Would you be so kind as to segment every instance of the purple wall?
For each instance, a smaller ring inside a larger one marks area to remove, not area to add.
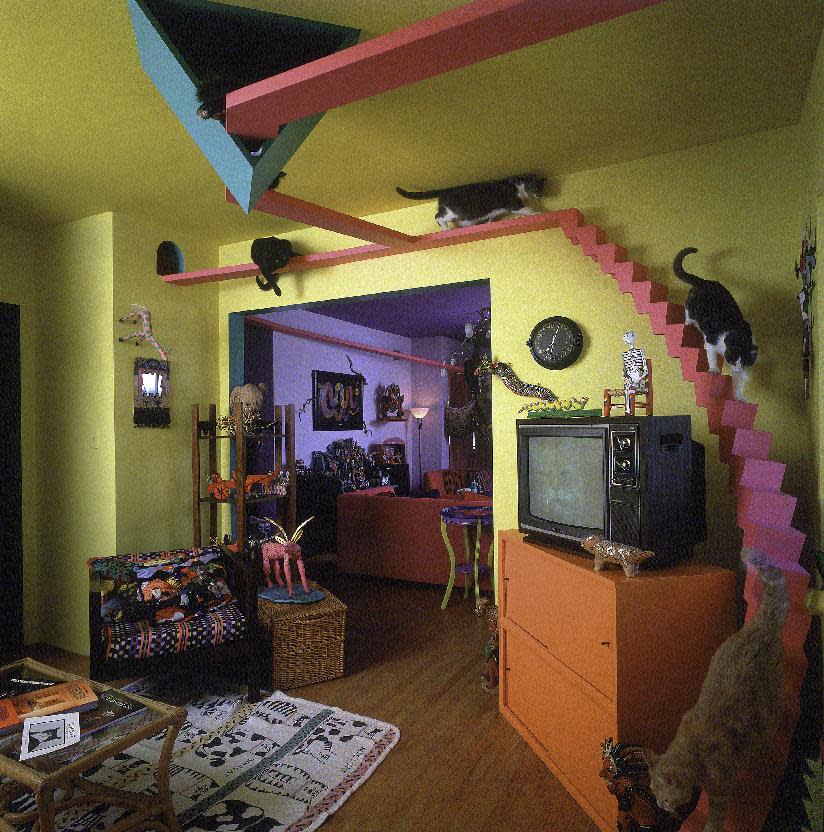
[[[355,370],[363,374],[367,382],[364,388],[364,420],[372,433],[367,436],[361,430],[338,431],[312,431],[311,404],[296,423],[296,455],[310,465],[312,450],[325,450],[328,443],[345,438],[352,438],[367,450],[389,438],[399,436],[407,440],[407,422],[392,422],[378,421],[379,412],[377,397],[384,386],[394,382],[399,385],[407,404],[411,395],[411,380],[410,363],[304,338],[274,332],[272,337],[273,361],[272,385],[276,403],[294,403],[297,409],[312,395],[312,370],[350,373],[347,355],[351,357]],[[262,316],[279,323],[301,329],[409,353],[410,339],[329,318],[319,314],[299,309],[285,309]]]

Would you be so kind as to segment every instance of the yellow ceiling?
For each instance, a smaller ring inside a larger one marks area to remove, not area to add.
[[[393,191],[396,184],[412,189],[456,184],[532,170],[555,176],[794,123],[798,119],[824,19],[824,0],[669,0],[660,5],[414,85],[330,111],[289,162],[281,191],[358,216],[410,205]],[[52,0],[46,6],[26,0],[3,0],[0,28],[0,223],[16,226],[50,225],[109,210],[145,213],[169,222],[172,231],[182,225],[211,230],[221,243],[284,230],[289,225],[267,215],[248,215],[224,201],[222,184],[140,68],[125,0]],[[232,3],[364,29],[363,40],[462,4],[462,0],[247,0]],[[544,202],[563,207],[562,191]]]

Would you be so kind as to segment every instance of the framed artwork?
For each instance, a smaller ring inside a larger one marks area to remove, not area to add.
[[[134,368],[134,412],[133,421],[135,427],[170,427],[169,391],[169,383],[170,371],[168,362],[151,358],[136,358]]]
[[[360,430],[364,427],[363,408],[363,377],[359,375],[314,370],[312,374],[312,397],[313,431],[333,431]]]

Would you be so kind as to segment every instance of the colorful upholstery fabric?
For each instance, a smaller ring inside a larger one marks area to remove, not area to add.
[[[167,622],[150,625],[146,620],[137,622],[123,621],[105,625],[101,628],[105,660],[117,660],[143,658],[183,652],[189,649],[238,640],[244,636],[246,631],[246,620],[236,601],[234,601],[179,622]]]
[[[436,491],[443,497],[455,495],[462,489],[467,489],[471,487],[473,480],[477,482],[482,493],[492,494],[492,476],[490,471],[483,469],[442,469],[442,470],[426,472],[425,477],[426,489]]]
[[[90,559],[89,566],[101,579],[101,619],[107,622],[146,622],[150,624],[172,621],[181,621],[230,601],[233,597],[228,584],[223,552],[218,546],[201,549],[187,549]]]

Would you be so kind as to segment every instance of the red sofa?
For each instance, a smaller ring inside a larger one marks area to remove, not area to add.
[[[449,577],[449,559],[440,531],[440,509],[462,502],[453,498],[418,498],[368,494],[356,491],[340,494],[337,499],[337,566],[342,572],[442,585],[446,585]],[[463,533],[461,527],[448,526],[451,541],[459,562],[463,559]],[[491,538],[491,530],[485,529],[481,540],[481,562],[484,563]],[[482,588],[490,588],[486,576],[481,583]],[[474,531],[469,540],[474,543]],[[459,575],[456,584],[462,585]]]

